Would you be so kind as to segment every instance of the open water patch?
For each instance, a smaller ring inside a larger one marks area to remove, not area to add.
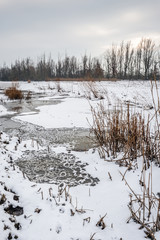
[[[26,123],[19,121],[19,123],[21,123],[18,128],[7,128],[5,129],[7,133],[11,136],[19,136],[21,140],[31,140],[31,139],[39,144],[39,145],[44,146],[52,147],[52,146],[56,147],[57,146],[69,146],[70,149],[74,151],[88,151],[88,150],[97,146],[96,143],[94,134],[92,133],[90,129],[82,128],[60,128],[50,129],[35,125],[30,123]]]

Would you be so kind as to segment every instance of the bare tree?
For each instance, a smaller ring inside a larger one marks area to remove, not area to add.
[[[108,49],[105,54],[104,57],[105,63],[104,64],[105,68],[106,76],[108,79],[111,78],[111,54],[109,49]]]
[[[85,77],[87,73],[87,64],[88,58],[86,54],[82,57],[82,65],[83,77]]]
[[[123,77],[123,71],[124,57],[124,42],[122,41],[118,50],[118,57],[117,55],[118,59],[118,76],[121,80]]]
[[[116,78],[117,76],[117,46],[113,44],[112,43],[111,57],[111,64],[112,74],[112,78]]]
[[[144,71],[144,77],[145,79],[149,79],[150,69],[151,66],[153,62],[154,51],[155,43],[150,39],[144,39],[140,40],[142,41],[142,47],[143,53],[142,51],[142,56]]]

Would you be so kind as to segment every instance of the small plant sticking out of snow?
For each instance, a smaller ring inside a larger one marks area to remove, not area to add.
[[[101,100],[105,98],[104,97],[102,93],[102,92],[101,88],[100,90],[96,83],[92,81],[87,81],[89,82],[85,82],[84,85],[84,90],[86,97],[86,98],[91,100],[92,99],[97,99]]]
[[[30,100],[31,99],[31,95],[32,95],[31,91],[28,91],[28,92],[25,98],[26,100]]]
[[[62,90],[60,83],[60,81],[57,77],[55,84],[55,88],[56,87],[58,93],[60,93]]]
[[[36,208],[34,212],[39,213],[40,213],[42,209]]]
[[[102,230],[106,228],[106,224],[104,222],[104,218],[106,217],[107,213],[102,217],[99,218],[101,219],[97,222],[96,226],[100,227]]]
[[[90,238],[90,240],[94,240],[94,235],[95,237],[96,233],[93,233]]]
[[[1,205],[7,201],[5,200],[7,200],[5,195],[3,194],[1,195],[0,196],[0,205]]]
[[[145,164],[143,162],[142,173],[142,174],[139,182],[141,187],[141,193],[137,194],[130,186],[121,172],[120,173],[122,176],[122,180],[124,180],[126,185],[127,185],[131,192],[130,195],[130,201],[128,206],[130,211],[131,215],[127,221],[127,223],[129,223],[131,219],[135,222],[141,225],[139,229],[144,229],[147,238],[149,238],[153,240],[156,240],[155,235],[154,237],[155,233],[156,232],[160,230],[160,198],[157,193],[157,197],[152,191],[153,187],[152,186],[153,182],[152,181],[152,166],[150,171],[147,176],[147,172],[145,168]],[[147,178],[148,176],[148,181],[147,183]]]
[[[83,221],[83,227],[85,224],[85,222],[90,223],[91,217],[86,217],[88,218],[84,218]]]

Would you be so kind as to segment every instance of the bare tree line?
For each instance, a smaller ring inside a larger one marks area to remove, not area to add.
[[[131,41],[127,42],[123,42],[119,45],[112,44],[111,48],[108,48],[102,57],[98,58],[85,55],[78,59],[74,56],[69,57],[67,55],[62,59],[59,57],[56,63],[50,56],[48,58],[44,55],[38,59],[36,64],[29,58],[21,60],[16,60],[14,64],[9,67],[4,64],[0,69],[0,81],[10,81],[14,80],[23,81],[30,79],[31,80],[48,80],[58,78],[69,78],[74,79],[83,78],[88,79],[92,78],[99,79],[103,78],[112,79],[143,79],[147,80],[152,78],[154,74],[158,80],[160,77],[160,46],[156,46],[152,39],[142,39],[137,47],[133,47]]]

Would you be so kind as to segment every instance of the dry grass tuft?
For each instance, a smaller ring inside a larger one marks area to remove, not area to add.
[[[23,99],[24,96],[23,95],[22,91],[18,89],[16,85],[11,85],[13,86],[6,89],[4,94],[11,100],[14,100],[21,99],[19,100]]]
[[[146,120],[142,113],[137,113],[130,111],[130,104],[127,105],[127,109],[123,107],[118,107],[113,111],[106,111],[103,105],[99,104],[96,110],[92,108],[93,123],[92,129],[96,137],[96,139],[100,147],[99,150],[101,157],[109,157],[114,159],[117,158],[119,153],[123,153],[123,157],[119,160],[116,161],[120,164],[127,167],[131,167],[134,160],[143,155],[145,159],[145,165],[147,169],[150,165],[150,161],[154,161],[160,165],[160,154],[159,137],[157,136],[157,132],[153,134],[150,129],[150,117]]]

